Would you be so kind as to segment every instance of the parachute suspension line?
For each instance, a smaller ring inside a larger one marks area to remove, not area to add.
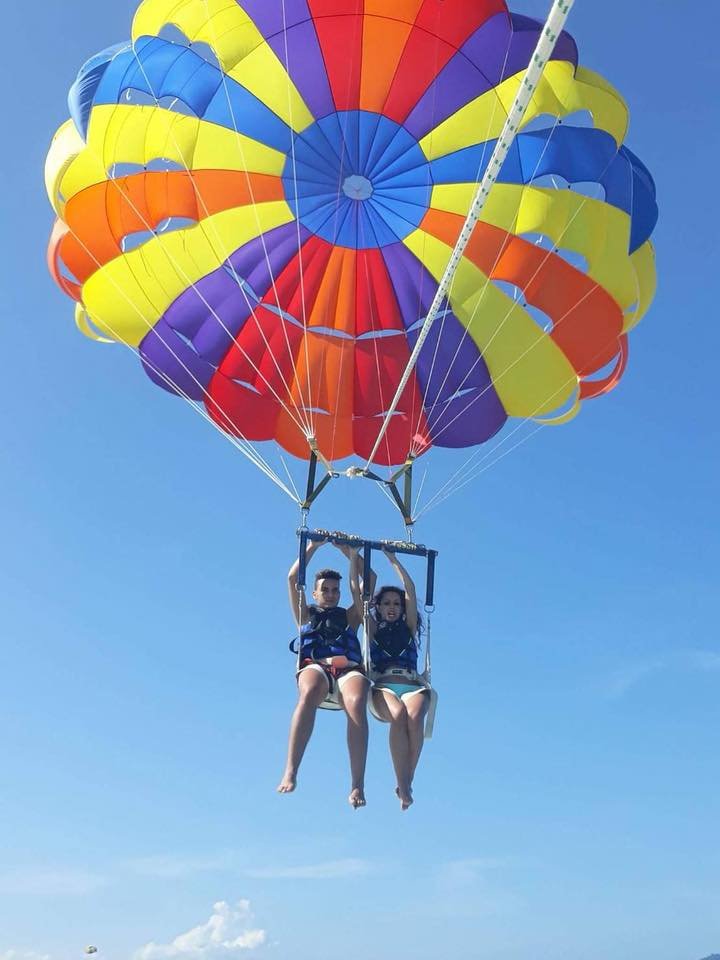
[[[468,243],[474,227],[485,205],[502,166],[516,137],[520,125],[574,3],[574,0],[554,0],[552,7],[529,65],[524,75],[505,124],[465,221],[462,231],[438,286],[435,296],[397,389],[396,393],[367,462],[367,468],[372,464],[415,365],[423,345],[435,321],[447,293],[450,283]]]
[[[378,337],[374,336],[378,331],[376,328],[376,318],[373,304],[372,287],[366,258],[362,258],[364,259],[367,300],[369,311],[370,322],[373,335],[372,342],[380,401],[380,407],[381,411],[385,411],[384,382],[384,377],[382,376],[379,352]],[[365,244],[365,232],[362,218],[359,219],[361,243]],[[387,458],[389,461],[391,457],[390,453],[389,440],[386,440],[386,446]]]
[[[454,364],[466,340],[470,335],[470,331],[480,310],[486,293],[493,282],[492,275],[512,241],[519,216],[521,203],[520,197],[515,214],[513,229],[501,245],[481,287],[471,315],[466,324],[462,323],[463,329],[459,342],[436,396],[440,396],[448,380]],[[438,413],[434,411],[435,404],[430,405],[432,412],[428,417],[428,433],[436,441],[458,418],[466,413],[470,406],[482,398],[491,389],[489,384],[434,435],[433,430],[435,425],[444,412],[444,405],[440,403]],[[500,334],[512,314],[514,302],[508,309],[484,347],[483,355]],[[533,180],[558,125],[559,117],[557,117],[549,136],[537,160],[529,182]],[[456,387],[456,391],[461,391],[474,371],[484,361],[482,356],[476,359]],[[457,273],[454,273],[447,296],[447,307],[442,319],[444,326],[446,314],[452,310],[451,301]],[[531,279],[535,279],[549,258],[548,252]],[[512,364],[492,379],[494,383],[512,368]]]
[[[417,408],[417,418],[414,426],[410,420],[410,440],[408,456],[415,458],[423,451],[419,442],[425,409],[424,397],[421,395]],[[422,316],[422,295],[426,258],[427,232],[422,232],[422,256],[417,258],[420,277],[417,286],[418,306],[414,316],[420,320]],[[439,123],[436,112],[438,103],[439,83],[432,83],[431,128],[429,138],[429,155],[433,156],[435,137]],[[443,315],[426,383],[431,385],[442,336],[445,326],[446,314]],[[442,68],[440,62],[440,45],[435,43],[435,62],[432,76],[438,77]],[[435,13],[434,36],[442,36],[442,31],[438,29],[441,15],[441,7],[438,3]],[[426,169],[426,188],[432,193],[434,183],[430,165]],[[419,384],[415,377],[413,388],[413,406]],[[492,117],[497,109],[497,101],[493,106]],[[427,428],[426,437],[431,433]],[[483,157],[485,150],[485,144],[483,144]],[[505,61],[507,63],[507,51]]]
[[[307,409],[310,427],[310,435],[315,437],[315,429],[313,407],[313,394],[311,378],[311,367],[308,342],[309,332],[305,299],[304,269],[299,215],[295,216],[296,227],[300,288],[300,296],[304,334],[303,338],[308,396]],[[292,122],[292,98],[290,88],[289,48],[287,34],[287,21],[286,0],[282,0],[282,14],[285,55],[285,68],[288,79],[287,89],[288,97],[288,109],[291,122],[291,154],[295,205],[296,213],[299,213],[299,205],[294,128]]]
[[[157,376],[188,403],[190,407],[212,426],[225,439],[230,443],[295,502],[299,502],[288,488],[280,479],[267,462],[247,438],[242,435],[228,419],[226,414],[182,360],[160,334],[155,334],[168,351],[207,397],[209,403],[217,407],[220,416],[229,422],[227,426],[238,432],[238,437],[226,431],[182,389],[137,350],[127,343],[111,325],[99,318],[104,327],[111,332],[116,342],[121,344],[150,367]],[[130,298],[122,287],[110,276],[110,282],[120,296],[147,326],[150,331],[154,328],[138,305]],[[78,243],[99,268],[103,265],[71,227],[70,232]]]
[[[296,502],[299,504],[302,502],[293,477],[290,471],[284,456],[280,455],[280,460],[281,462],[289,483],[294,493]]]
[[[259,236],[268,269],[276,306],[282,319],[282,308],[275,277],[265,238],[265,231],[262,227],[258,213],[254,190],[245,158],[244,149],[227,83],[225,71],[221,69],[221,80],[236,137],[236,141],[244,171],[259,232]],[[314,435],[314,425],[312,421],[312,395],[309,391],[307,403],[303,397],[302,388],[298,382],[299,397],[308,421],[304,431],[306,436]],[[265,346],[271,356],[290,398],[292,394],[283,373],[263,332],[256,320],[256,324],[262,335]],[[285,324],[281,323],[289,362],[294,369],[295,360]],[[303,269],[299,227],[299,222],[296,217],[298,237],[298,253],[302,283]],[[213,39],[218,41],[209,9],[208,0],[203,0],[208,16],[208,23],[213,24]],[[303,328],[307,331],[304,294],[300,297],[303,314]],[[294,152],[295,148],[291,125],[291,144],[293,152],[293,173],[295,177]],[[239,285],[243,289],[234,267],[228,257],[228,262]],[[288,85],[288,95],[291,121],[292,117],[290,90]],[[303,414],[295,402],[294,407],[302,420]],[[286,14],[283,1],[283,16]],[[297,184],[295,180],[297,200]]]
[[[234,338],[220,317],[201,292],[196,283],[187,276],[171,253],[166,250],[164,245],[160,245],[163,256],[179,278],[193,290],[233,343]],[[123,291],[123,297],[136,311],[148,328],[148,332],[153,332],[164,345],[170,354],[186,370],[208,398],[212,400],[230,429],[240,432],[228,415],[192,374],[166,341],[156,331],[153,323],[129,301]],[[278,402],[303,433],[304,427],[296,418],[252,359],[243,348],[236,344],[237,348],[274,395]],[[121,198],[122,202],[127,204],[136,215],[147,231],[156,235],[156,231],[133,202],[129,195],[122,190],[115,180],[106,181],[112,183]],[[71,230],[74,237],[90,255],[99,269],[104,266],[88,249],[76,232]],[[91,152],[100,164],[103,160],[92,147]],[[186,165],[186,170],[192,181],[192,173]],[[120,336],[116,334],[116,341],[123,341]],[[248,306],[252,310],[244,290]],[[180,390],[173,383],[173,389]],[[113,280],[113,285],[118,289],[117,285]]]
[[[489,148],[490,135],[498,111],[504,109],[500,98],[496,97],[487,122],[482,149],[475,176],[475,183],[479,183],[483,171],[486,167],[485,158]],[[450,304],[457,274],[454,272],[446,299],[446,308],[440,315],[440,330],[438,334],[427,380],[428,384],[432,382],[440,346],[448,315],[452,313]],[[464,326],[459,342],[452,359],[449,363],[442,382],[435,392],[436,399],[440,397],[449,378],[454,364],[466,339],[470,335],[469,326]],[[511,27],[500,76],[505,77],[512,44],[513,32]],[[418,419],[414,433],[419,437],[421,420],[424,410],[421,406],[418,415]],[[432,438],[432,425],[427,417],[427,435]],[[418,444],[411,448],[412,454],[417,455],[422,451]],[[493,268],[498,265],[503,249],[498,252]],[[467,379],[466,375],[455,390],[460,390]],[[431,151],[435,129],[431,133]],[[485,286],[491,281],[488,276]],[[431,402],[430,410],[436,405]],[[481,299],[485,288],[480,293]],[[427,241],[423,238],[423,245]],[[418,317],[421,312],[419,308]]]
[[[473,470],[494,454],[496,450],[511,438],[524,424],[533,419],[559,394],[577,380],[573,377],[569,379],[543,401],[533,413],[523,418],[515,429],[508,434],[490,451],[486,453],[480,448],[472,454],[431,498],[427,505],[420,510],[418,516],[426,514],[434,500],[449,487],[459,475],[467,472],[471,463],[483,454],[482,459],[471,468]],[[433,439],[436,441],[460,417],[467,413],[471,407],[483,397],[491,389],[489,385],[474,397],[449,421],[445,424]],[[557,248],[575,221],[582,213],[591,198],[585,197],[562,230],[554,246]],[[596,282],[573,306],[554,323],[554,329],[558,328],[568,316],[601,286]],[[538,341],[525,350],[522,354],[509,364],[493,378],[493,383],[497,382],[537,346]],[[549,250],[527,282],[529,286],[541,272],[553,252]],[[533,171],[533,178],[550,143],[550,138],[557,128],[560,121],[558,117]],[[495,339],[514,309],[514,304],[512,304],[499,324],[497,329],[489,341],[488,345]],[[459,390],[481,361],[479,357],[469,369],[458,388]],[[599,175],[601,179],[619,153],[619,148],[608,161]],[[443,502],[452,494],[466,485],[463,481],[437,503]],[[480,305],[479,299],[473,310],[468,326],[472,324]],[[473,474],[473,478],[486,471],[484,469]],[[600,357],[602,350],[594,355]],[[466,327],[463,338],[467,331]],[[518,447],[519,443],[512,448]],[[531,436],[538,431],[534,431]]]
[[[178,153],[199,203],[206,215],[206,220],[211,226],[221,249],[221,260],[228,264],[234,280],[243,296],[267,351],[284,386],[289,400],[294,406],[297,418],[249,356],[235,341],[235,337],[191,280],[182,274],[177,263],[163,248],[163,253],[185,283],[189,283],[228,336],[230,343],[235,345],[269,388],[279,403],[304,435],[308,434],[308,426],[303,422],[303,414],[293,399],[288,383],[263,330],[244,285],[237,273],[228,253],[223,247],[219,233],[210,215],[209,210],[175,135],[170,130],[170,137]],[[260,237],[278,308],[281,311],[271,263],[265,242],[264,232],[261,226],[249,173],[246,167],[245,174]],[[221,78],[232,118],[241,161],[245,167],[244,151],[229,95],[224,73],[221,69]],[[150,92],[160,110],[160,101],[151,83],[144,66],[136,51],[134,42],[132,48],[138,65]],[[212,246],[205,223],[198,224]],[[208,14],[208,22],[212,23],[207,6],[207,0],[203,0]],[[152,226],[146,224],[148,230],[154,233]],[[283,328],[288,348],[287,331]]]
[[[450,420],[441,428],[433,439],[437,440],[462,416],[491,389],[492,384],[488,384],[481,392],[474,397]],[[555,248],[559,247],[563,239],[590,201],[590,197],[584,197],[560,233],[554,245]],[[567,317],[598,290],[601,285],[597,282],[553,324],[556,331]],[[522,360],[536,347],[540,340],[531,344],[527,349],[493,377],[493,384],[498,382],[518,363]],[[574,378],[567,381],[545,399],[534,413],[524,418],[521,424],[533,418],[559,393],[574,382]],[[525,285],[530,286],[540,274],[545,265],[553,254],[553,250],[548,250]],[[486,349],[498,335],[509,318],[515,306],[513,301],[487,344]],[[483,361],[479,356],[469,369],[458,388],[461,388],[476,367]],[[600,178],[606,173],[619,152],[619,147],[599,174]],[[534,168],[533,176],[538,169],[545,151],[549,145],[549,138]],[[468,326],[472,325],[480,304],[479,299],[471,315]],[[559,119],[558,117],[551,134],[557,129]],[[596,358],[602,355],[600,351],[595,354]],[[479,455],[475,453],[469,459]],[[488,281],[483,289],[487,289]]]
[[[540,340],[536,340],[530,345],[501,371],[493,377],[492,383],[487,386],[475,396],[469,400],[461,410],[438,431],[435,439],[439,439],[443,434],[447,430],[491,389],[492,385],[497,383],[505,376],[519,363],[534,350]],[[563,314],[554,325],[554,330],[558,328],[571,312],[575,310],[598,289],[600,285],[596,283],[573,305],[572,309]],[[531,419],[539,413],[543,408],[550,401],[567,386],[577,380],[574,376],[563,384],[549,396],[545,400],[534,412],[531,416],[523,419]],[[547,261],[549,255],[542,262],[531,278],[530,282],[535,279]],[[514,304],[502,319],[500,326],[506,322],[512,311]],[[480,362],[478,358],[474,363],[470,371]]]
[[[431,498],[418,514],[419,518],[439,506],[448,499],[496,465],[507,456],[516,450],[542,430],[547,428],[542,424],[536,424],[534,430],[520,439],[506,450],[499,454],[495,459],[490,459],[508,439],[528,421],[524,419],[514,431],[507,435],[502,442],[498,444],[479,461],[467,475],[442,495],[442,488]]]
[[[443,426],[433,438],[434,442],[488,392],[492,385],[490,384],[474,397],[449,421]],[[556,250],[562,243],[563,239],[591,200],[586,195],[581,201],[577,208],[563,228],[553,246]],[[533,172],[529,179],[531,184],[550,145],[552,138],[561,122],[561,117],[557,116],[550,132],[534,166]],[[569,380],[545,399],[534,413],[524,418],[517,429],[529,420],[533,419],[558,394],[574,382],[574,378]],[[488,276],[481,290],[480,295],[462,335],[461,342],[467,335],[481,306],[483,294],[491,282],[490,276]],[[564,320],[602,285],[596,283],[574,305],[553,324],[556,330]],[[501,379],[537,345],[538,341],[492,378],[494,384]],[[531,285],[541,272],[555,250],[551,249],[547,251],[532,275],[526,282],[526,287]],[[485,347],[485,351],[499,334],[512,313],[516,303],[512,303]],[[480,456],[481,451],[477,450],[456,472],[437,493],[441,493],[452,481],[455,476],[467,468],[470,461]],[[472,365],[456,389],[460,390],[477,366],[483,361],[481,356]],[[619,154],[619,146],[611,158],[610,157],[598,176],[601,180]],[[503,245],[496,258],[490,273],[492,273],[507,246]],[[519,215],[521,199],[519,198],[515,219],[515,225]],[[483,460],[494,452],[505,441],[501,441]],[[451,362],[450,367],[459,353],[458,348]],[[517,430],[513,430],[505,439],[509,439]],[[601,356],[600,351],[594,357]],[[421,514],[427,511],[424,507]]]
[[[501,460],[533,437],[549,424],[538,422],[531,432],[517,441],[507,450],[495,458],[499,449],[503,446],[529,422],[533,420],[558,394],[562,394],[578,378],[572,377],[564,382],[537,407],[533,414],[521,419],[517,425],[500,439],[491,450],[484,452],[480,446],[455,472],[428,501],[418,513],[417,518],[423,516],[493,467]],[[599,350],[592,359],[597,359],[605,350]],[[482,451],[484,455],[474,464]]]

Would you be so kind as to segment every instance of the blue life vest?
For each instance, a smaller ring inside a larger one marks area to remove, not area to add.
[[[378,673],[394,668],[417,671],[418,657],[418,643],[404,619],[392,622],[378,621],[371,644],[370,655],[373,668]]]
[[[300,629],[301,651],[301,659],[323,660],[336,656],[345,656],[351,661],[359,664],[363,661],[360,643],[355,632],[348,624],[346,609],[341,607],[325,609],[311,605],[308,609],[311,619]],[[297,653],[297,638],[289,645],[292,651]]]

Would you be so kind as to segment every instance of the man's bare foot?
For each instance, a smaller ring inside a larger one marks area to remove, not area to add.
[[[414,802],[411,788],[403,789],[396,787],[395,791],[396,795],[400,801],[401,809],[404,813]]]
[[[297,778],[296,774],[288,773],[286,772],[277,788],[277,792],[282,794],[291,793],[296,789]]]
[[[357,787],[353,788],[349,796],[349,804],[355,809],[366,806],[366,801],[363,788]]]

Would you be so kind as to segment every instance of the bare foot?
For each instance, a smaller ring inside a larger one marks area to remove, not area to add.
[[[350,792],[349,801],[350,805],[355,809],[366,806],[366,801],[363,788],[357,787]]]
[[[277,792],[283,794],[292,793],[296,788],[297,776],[294,774],[286,772],[277,788]]]
[[[400,801],[401,809],[404,813],[414,802],[411,788],[408,788],[402,791],[400,787],[396,787],[395,791],[396,795]]]

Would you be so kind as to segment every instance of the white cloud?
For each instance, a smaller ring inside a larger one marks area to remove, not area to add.
[[[234,907],[223,900],[214,904],[212,914],[206,922],[177,936],[169,944],[148,943],[135,952],[133,960],[165,960],[169,958],[193,958],[197,960],[217,960],[237,956],[243,951],[256,949],[266,942],[266,931],[252,927],[253,920],[248,900],[240,900]]]
[[[29,951],[9,949],[4,952],[0,952],[0,960],[50,960],[50,954],[41,954],[33,951]]]
[[[10,895],[37,896],[85,896],[105,886],[107,882],[105,877],[88,871],[57,868],[59,869],[20,869],[0,874],[0,894]]]
[[[441,865],[438,871],[438,880],[441,885],[451,888],[461,887],[474,885],[483,879],[488,871],[507,866],[508,861],[498,858],[491,858],[469,858],[450,861]]]
[[[697,650],[689,654],[690,664],[702,672],[709,672],[720,671],[720,653],[714,651],[702,650]]]
[[[612,699],[621,697],[651,674],[655,673],[664,669],[667,662],[662,658],[627,665],[616,671],[609,681],[607,692]]]
[[[341,860],[332,861],[311,865],[305,865],[290,867],[269,867],[246,870],[245,874],[250,877],[258,879],[326,880],[348,878],[346,877],[365,875],[370,871],[370,864],[365,860],[349,858]]]
[[[128,866],[133,872],[146,876],[168,879],[187,877],[196,874],[226,870],[232,868],[232,858],[227,854],[214,856],[187,858],[161,855],[139,858],[128,862]]]
[[[606,686],[606,694],[614,699],[621,697],[652,675],[670,670],[679,671],[696,671],[704,673],[720,672],[720,653],[713,650],[682,650],[666,654],[653,658],[628,664],[617,670],[610,678]]]

